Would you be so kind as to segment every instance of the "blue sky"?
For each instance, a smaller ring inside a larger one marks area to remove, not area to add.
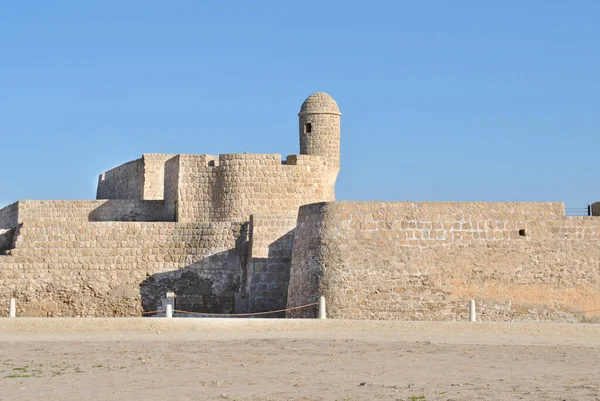
[[[600,199],[598,180],[600,136],[600,1],[416,2],[390,1],[104,1],[4,2],[0,7],[0,206],[21,199],[94,199],[97,174],[147,153],[280,153],[284,155],[298,153],[297,112],[303,100],[314,91],[327,91],[337,100],[342,112],[342,167],[336,189],[339,200],[565,201],[568,207],[579,207]]]

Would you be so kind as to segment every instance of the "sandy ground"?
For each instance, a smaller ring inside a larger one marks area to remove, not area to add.
[[[600,325],[582,324],[337,321],[335,320],[203,319],[114,318],[110,319],[5,319],[0,319],[0,401],[31,400],[393,400],[600,400]]]

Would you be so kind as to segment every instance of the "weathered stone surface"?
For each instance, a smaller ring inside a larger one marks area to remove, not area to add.
[[[576,312],[600,308],[600,219],[595,217],[566,217],[561,203],[485,203],[337,202],[308,205],[301,208],[295,236],[288,300],[289,306],[315,302],[320,294],[326,296],[329,315],[334,318],[432,320],[466,319],[469,299],[477,299],[480,320],[541,320],[574,321],[600,315],[600,311],[584,315]],[[310,316],[312,312],[299,311],[289,316]]]
[[[98,180],[97,199],[143,199],[144,189],[144,163],[142,158],[125,163],[125,164],[114,168],[100,175]]]
[[[249,306],[250,310],[259,312],[285,309],[287,302],[287,297],[294,236],[294,231],[296,224],[296,213],[280,215],[252,215],[249,226],[250,234],[249,253],[250,257],[247,264],[246,291],[250,295]],[[283,313],[271,317],[284,316]]]
[[[93,221],[174,221],[174,215],[167,210],[163,201],[124,199],[116,199],[114,200],[79,201],[20,201],[16,204],[17,222],[39,221],[70,222],[78,221],[82,222]]]
[[[15,244],[9,255],[0,257],[0,299],[17,298],[19,316],[128,316],[158,309],[166,291],[176,291],[180,295],[178,308],[200,312],[228,313],[233,311],[233,294],[239,290],[243,250],[239,246],[239,238],[245,236],[246,225],[231,223],[103,222],[71,222],[40,221],[33,223],[25,222],[19,227]],[[7,314],[3,308],[0,313]]]

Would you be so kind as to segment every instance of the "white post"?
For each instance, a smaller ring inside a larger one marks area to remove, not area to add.
[[[476,315],[475,300],[470,300],[469,309],[469,321],[471,322],[475,322],[476,320]]]
[[[172,304],[168,303],[167,305],[166,303],[166,312],[165,317],[168,318],[172,318],[173,316],[173,309]]]
[[[319,299],[319,305],[318,318],[321,319],[326,319],[326,310],[325,297],[323,296],[322,295]]]
[[[11,318],[15,318],[16,316],[16,303],[14,298],[10,298],[9,305],[9,317]]]

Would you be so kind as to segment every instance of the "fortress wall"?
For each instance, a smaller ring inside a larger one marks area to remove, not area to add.
[[[301,208],[295,238],[288,302],[289,306],[314,302],[321,293],[327,298],[329,316],[337,318],[425,320],[466,320],[468,300],[477,299],[480,320],[544,320],[571,321],[594,317],[593,312],[584,316],[571,312],[600,309],[600,219],[593,217],[564,217],[561,203],[433,203],[383,202],[339,202],[308,205]]]
[[[149,201],[121,199],[117,200],[79,201],[22,201],[18,202],[19,222],[36,221],[55,221],[72,222],[79,221],[83,222],[90,221],[174,221],[174,216],[166,211],[163,201]]]
[[[219,157],[219,161],[218,166],[224,167],[231,166],[240,166],[267,165],[274,166],[282,164],[281,161],[281,154],[220,154]]]
[[[299,165],[292,165],[282,164],[280,155],[234,155],[239,157],[231,160],[221,159],[220,165],[217,169],[217,179],[214,198],[214,218],[219,221],[236,220],[247,220],[251,214],[276,214],[296,212],[299,206],[317,201],[334,200],[334,186],[335,180],[331,181],[328,175],[329,169],[323,165],[323,161],[317,161],[313,164]],[[245,156],[255,156],[250,158]]]
[[[178,221],[177,217],[177,200],[179,196],[179,171],[180,155],[176,155],[165,162],[164,171],[164,202],[167,212],[175,217],[175,221]]]
[[[297,213],[298,206],[316,201],[333,200],[336,169],[332,178],[331,169],[326,166],[325,158],[307,156],[299,157],[298,164],[282,164],[280,155],[230,154],[219,156],[218,161],[214,156],[204,155],[179,155],[168,161],[165,168],[165,196],[167,207],[171,210],[176,209],[177,222],[225,221],[247,221],[252,213],[265,214]]]
[[[144,199],[144,160],[140,158],[112,169],[100,175],[98,183],[96,199]]]
[[[214,213],[213,206],[213,195],[216,179],[216,166],[218,163],[216,156],[206,155],[178,155],[175,159],[169,161],[165,175],[170,182],[165,193],[166,195],[168,191],[169,204],[176,206],[176,212],[177,220],[181,222],[194,222],[211,221]],[[247,216],[246,218],[238,221],[247,221]]]
[[[252,215],[250,220],[249,229],[250,235],[247,270],[246,275],[246,292],[249,296],[249,311],[254,312],[268,311],[283,309],[286,305],[294,235],[296,224],[297,212],[278,215]],[[270,315],[266,317],[278,317],[275,315]]]
[[[160,200],[164,199],[164,185],[165,169],[164,169],[166,161],[176,156],[172,154],[144,154],[142,158],[143,159],[144,173],[144,182],[143,199],[148,200]]]
[[[19,316],[130,316],[158,309],[167,290],[178,294],[176,308],[188,311],[226,313],[233,311],[233,300],[240,284],[240,267],[243,256],[240,238],[245,238],[246,225],[236,223],[185,224],[175,223],[105,222],[69,222],[44,221],[33,223],[25,222],[20,229],[15,246],[8,255],[0,256],[0,304],[8,304],[8,297],[16,296]],[[0,309],[0,316],[6,316],[6,309]]]
[[[0,229],[9,229],[16,226],[18,223],[18,202],[8,205],[3,208],[0,208]]]

